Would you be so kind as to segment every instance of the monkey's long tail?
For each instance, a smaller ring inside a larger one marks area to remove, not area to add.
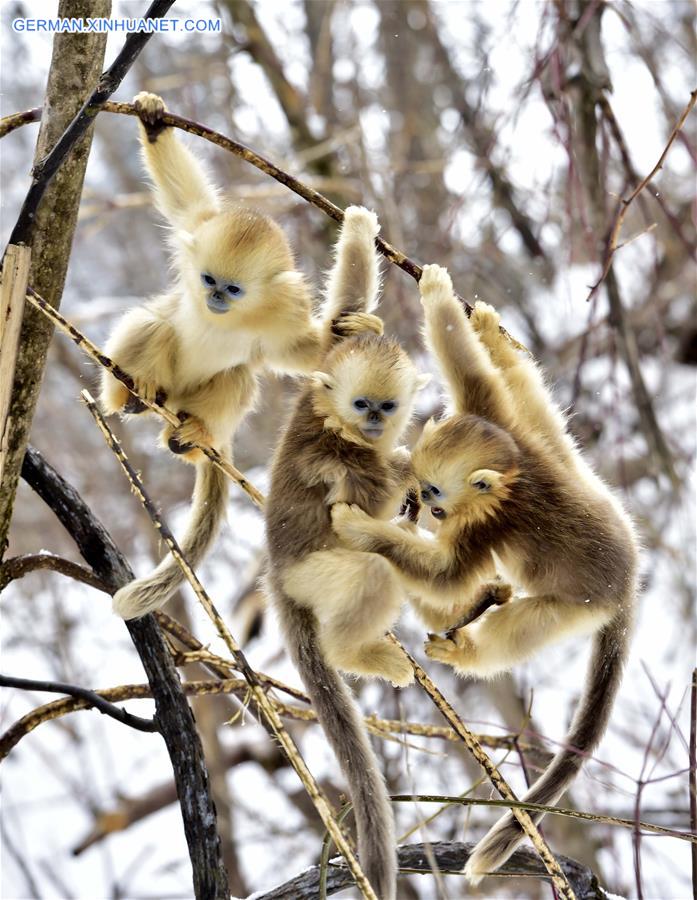
[[[282,601],[276,604],[287,637],[289,649],[310,697],[319,721],[339,763],[348,784],[357,828],[359,862],[379,900],[393,900],[396,896],[396,845],[393,814],[385,784],[358,708],[341,676],[325,663],[318,650],[316,621],[313,613],[297,604],[285,594]],[[275,589],[269,593],[279,595],[279,591]]]
[[[206,461],[197,465],[191,512],[186,531],[179,544],[184,556],[192,567],[199,565],[215,537],[225,513],[228,488],[226,475],[210,462]],[[121,588],[113,597],[113,609],[116,614],[127,620],[140,617],[163,606],[185,577],[176,560],[169,553],[150,575],[133,581]]]
[[[585,690],[564,742],[564,748],[558,752],[544,772],[522,799],[528,802],[547,805],[556,803],[600,741],[606,729],[616,694],[619,687],[630,643],[633,617],[632,602],[625,601],[616,616],[595,635],[587,673]],[[514,816],[509,812],[504,815],[477,844],[463,871],[472,885],[478,884],[485,875],[498,869],[510,856],[525,836]],[[543,817],[543,813],[533,813],[532,818],[537,824]]]

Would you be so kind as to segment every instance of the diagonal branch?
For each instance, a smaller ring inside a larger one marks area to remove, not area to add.
[[[153,523],[196,594],[203,607],[237,664],[249,687],[251,695],[264,718],[272,729],[281,747],[309,795],[324,825],[342,854],[362,895],[370,900],[378,900],[361,867],[344,833],[338,824],[330,804],[305,763],[295,743],[283,724],[279,714],[239,645],[236,641],[191,567],[183,555],[177,541],[146,492],[139,474],[134,470],[115,436],[88,391],[82,390],[81,396],[110,448],[124,471],[134,492],[148,513]]]
[[[159,732],[160,728],[156,719],[148,719],[133,715],[111,703],[94,691],[66,683],[20,678],[0,674],[0,686],[41,692],[62,693],[81,700],[98,711],[136,730],[143,732]],[[0,758],[4,758],[1,750]]]
[[[216,813],[210,794],[207,771],[200,738],[175,668],[153,616],[126,624],[154,692],[157,717],[172,765],[193,872],[195,898],[227,896],[227,875],[221,860],[219,836],[216,827]],[[36,449],[28,447],[22,465],[22,477],[53,511],[76,543],[84,559],[112,593],[133,578],[133,572],[107,532],[74,488],[47,463]]]
[[[586,300],[590,301],[608,276],[614,257],[618,247],[620,232],[629,207],[636,198],[650,183],[654,177],[660,170],[672,145],[683,127],[688,116],[697,102],[697,88],[690,93],[690,98],[672,132],[658,160],[652,170],[636,186],[627,199],[621,199],[609,235],[602,272],[598,280],[592,286]],[[694,256],[694,247],[690,249]]]

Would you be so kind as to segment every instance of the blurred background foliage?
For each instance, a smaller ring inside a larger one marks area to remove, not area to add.
[[[505,326],[542,361],[579,442],[634,515],[644,541],[644,596],[635,652],[606,742],[563,803],[688,829],[686,692],[697,636],[694,611],[694,412],[697,336],[694,197],[695,115],[691,115],[655,179],[630,207],[611,274],[588,300],[600,276],[617,203],[652,169],[696,83],[694,5],[688,0],[581,0],[469,2],[465,0],[329,0],[180,2],[169,15],[222,19],[220,34],[160,35],[151,40],[115,99],[127,100],[140,89],[162,94],[169,108],[249,145],[342,206],[358,202],[378,211],[384,237],[414,260],[447,265],[460,295],[496,305]],[[188,859],[158,737],[136,734],[87,712],[37,730],[20,745],[3,768],[3,897],[187,897]],[[97,124],[62,311],[100,345],[125,308],[167,287],[168,259],[139,158],[135,121],[103,113]],[[278,751],[245,713],[228,697],[194,702],[210,765],[233,896],[269,887],[317,860],[321,835],[316,815]],[[125,631],[110,614],[105,596],[49,573],[35,573],[2,596],[3,670],[99,687],[144,679]],[[95,385],[95,370],[63,336],[54,338],[31,440],[78,488],[141,573],[161,552],[152,529],[77,397],[82,387]],[[576,640],[490,684],[463,682],[433,663],[430,672],[476,730],[561,739],[580,691],[587,647]],[[263,554],[262,522],[243,495],[233,491],[227,528],[201,574],[257,668],[297,683],[256,586]],[[593,867],[607,888],[621,895],[687,896],[688,845],[549,816],[544,830],[555,848]],[[301,267],[320,291],[336,228],[322,213],[239,159],[186,136],[229,193],[278,218],[290,235]],[[458,744],[413,738],[378,742],[392,791],[490,794]],[[48,35],[11,33],[12,18],[38,15],[33,3],[5,2],[2,7],[2,115],[41,104],[50,51]],[[192,484],[190,471],[156,447],[157,423],[138,420],[116,426],[127,452],[173,524],[182,528]],[[267,463],[296,387],[290,380],[268,377],[257,409],[236,436],[236,464],[264,489]],[[450,809],[428,822],[436,807],[398,804],[399,833],[414,839],[474,839],[494,818],[494,811]],[[11,554],[48,549],[77,560],[75,548],[39,500],[21,485],[11,533]],[[423,368],[430,368],[420,341],[420,310],[415,283],[385,263],[382,316]],[[37,126],[26,126],[2,140],[2,237],[6,241],[26,190]],[[357,688],[366,713],[436,722],[425,696],[367,685]],[[311,765],[335,799],[342,788],[334,762],[315,726],[292,725]],[[413,876],[403,880],[400,898],[464,897],[462,881]],[[544,756],[498,752],[505,776],[520,790]],[[215,647],[213,632],[185,593],[167,609]],[[551,890],[536,883],[489,880],[483,896],[537,897]],[[41,699],[26,694],[4,698],[3,729]],[[423,634],[408,616],[400,632],[418,654]],[[435,388],[420,404],[420,422],[440,409]],[[142,15],[145,4],[115,3],[114,16]],[[124,38],[111,36],[108,61]],[[200,668],[188,666],[183,677],[203,677]]]

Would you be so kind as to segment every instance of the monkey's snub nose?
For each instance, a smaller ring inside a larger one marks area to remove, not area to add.
[[[215,314],[222,314],[228,312],[231,305],[230,301],[218,292],[215,292],[207,297],[206,302],[208,309]]]

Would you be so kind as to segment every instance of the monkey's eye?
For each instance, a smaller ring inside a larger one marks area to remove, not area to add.
[[[435,496],[437,497],[441,496],[441,490],[437,487],[433,485],[428,485],[427,484],[426,489]]]
[[[490,490],[490,485],[486,481],[480,480],[473,483],[473,487],[482,492],[486,492]]]
[[[209,287],[212,287],[216,285],[216,279],[211,275],[207,273],[201,273],[201,279],[204,284]]]
[[[359,398],[355,400],[354,399],[353,404],[354,408],[361,411],[368,409],[369,404],[364,398]]]
[[[244,293],[243,289],[238,285],[234,283],[230,283],[225,286],[225,290],[229,295],[234,296],[238,296]]]
[[[381,404],[382,411],[387,414],[391,414],[397,410],[398,404],[396,401],[389,400],[391,401],[386,401]]]

